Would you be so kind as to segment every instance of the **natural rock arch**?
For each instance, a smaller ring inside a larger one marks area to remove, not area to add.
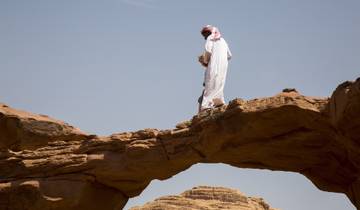
[[[36,115],[10,108],[5,105],[0,105],[0,209],[97,209],[96,203],[101,203],[101,209],[121,209],[129,198],[137,195],[154,179],[166,179],[196,163],[223,163],[242,168],[254,168],[297,172],[306,176],[321,190],[345,193],[356,207],[360,209],[360,184],[359,179],[360,157],[360,78],[355,82],[345,82],[336,89],[331,98],[315,98],[302,96],[293,90],[287,90],[273,97],[245,101],[238,99],[231,101],[228,106],[206,112],[196,116],[190,121],[178,124],[176,129],[170,130],[147,129],[136,132],[128,132],[101,137],[86,134],[67,124],[42,115]]]

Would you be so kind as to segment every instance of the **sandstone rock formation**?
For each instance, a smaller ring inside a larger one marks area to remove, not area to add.
[[[338,87],[330,98],[321,98],[305,97],[290,89],[273,97],[250,100],[235,99],[226,106],[197,115],[190,121],[178,124],[175,129],[169,130],[146,129],[135,132],[116,133],[110,136],[101,136],[89,135],[60,121],[52,119],[46,116],[33,114],[13,109],[4,105],[0,105],[0,209],[18,210],[53,209],[121,209],[130,197],[138,196],[153,179],[166,179],[188,168],[195,163],[223,163],[238,167],[288,171],[300,173],[307,177],[321,190],[345,193],[355,206],[360,210],[360,78],[355,82],[345,82]]]
[[[200,186],[184,192],[177,196],[178,195],[167,196],[161,197],[152,202],[147,203],[143,206],[130,208],[130,210],[197,210],[217,210],[221,209],[236,210],[277,210],[272,208],[261,198],[248,197],[236,190],[231,189],[222,187],[216,187]]]

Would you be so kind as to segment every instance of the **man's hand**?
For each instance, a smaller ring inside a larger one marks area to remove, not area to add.
[[[204,55],[200,55],[199,57],[198,55],[198,60],[202,66],[207,67],[208,65],[208,63],[207,63]]]

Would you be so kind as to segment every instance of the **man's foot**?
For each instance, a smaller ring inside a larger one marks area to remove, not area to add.
[[[215,108],[217,108],[225,105],[225,102],[219,98],[215,98],[214,100],[213,98],[213,103]]]

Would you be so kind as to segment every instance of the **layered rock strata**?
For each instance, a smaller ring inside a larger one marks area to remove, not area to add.
[[[200,187],[195,187],[182,193],[179,195],[166,196],[158,198],[153,201],[146,204],[142,206],[137,206],[129,209],[132,210],[200,210],[217,210],[221,209],[234,210],[277,210],[270,207],[262,198],[248,197],[242,193],[236,190],[222,187],[198,186]]]
[[[345,193],[355,206],[360,210],[360,79],[354,82],[345,82],[336,89],[330,98],[318,98],[302,96],[294,90],[288,89],[276,96],[245,101],[240,99],[235,99],[226,106],[196,115],[192,120],[177,125],[175,129],[168,130],[146,129],[134,132],[117,133],[109,136],[101,136],[89,135],[63,122],[41,115],[32,114],[14,109],[2,104],[0,110],[0,209],[18,210],[53,209],[121,209],[130,197],[138,196],[153,179],[167,179],[197,163],[224,163],[237,167],[289,171],[301,173],[313,182],[319,189],[334,192]]]

